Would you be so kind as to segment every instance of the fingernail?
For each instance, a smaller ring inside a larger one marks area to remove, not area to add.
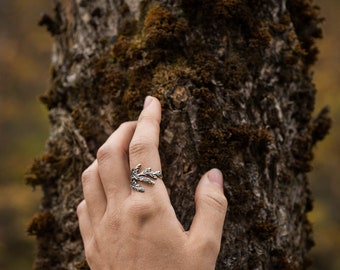
[[[208,175],[208,180],[212,183],[216,184],[221,187],[223,186],[223,176],[221,171],[215,168],[213,169],[212,169],[208,172],[207,177]]]
[[[151,96],[147,96],[145,99],[143,109],[144,107],[144,109],[150,105],[152,101],[152,97]]]

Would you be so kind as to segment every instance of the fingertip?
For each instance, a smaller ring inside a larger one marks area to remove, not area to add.
[[[195,196],[196,200],[200,200],[203,197],[210,198],[208,199],[215,198],[215,202],[217,202],[217,208],[224,209],[228,207],[228,202],[226,197],[224,193],[223,182],[223,176],[222,172],[218,169],[214,168],[215,169],[212,169],[202,176],[201,180],[198,185],[196,191]]]
[[[150,96],[146,96],[145,100],[144,101],[143,110],[146,110],[146,108],[148,112],[151,107],[154,111],[155,107],[157,110],[161,110],[161,107],[160,102],[156,97]]]
[[[144,109],[148,107],[152,102],[153,101],[153,97],[149,96],[148,95],[145,99],[143,107]]]
[[[223,188],[223,176],[222,172],[218,169],[216,168],[214,168],[207,172],[207,178],[209,182],[217,185],[218,187]]]
[[[144,101],[144,106],[138,118],[137,128],[137,130],[139,125],[144,125],[145,122],[155,121],[155,124],[156,122],[158,127],[159,125],[161,120],[161,116],[162,110],[161,105],[158,99],[154,97],[150,96],[147,96]],[[143,121],[146,120],[148,121]]]

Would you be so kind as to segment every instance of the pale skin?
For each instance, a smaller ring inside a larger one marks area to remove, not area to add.
[[[111,135],[98,151],[97,158],[83,173],[82,180],[84,199],[78,206],[77,211],[87,262],[92,270],[133,270],[138,269],[157,270],[161,269],[200,270],[207,270],[214,269],[220,248],[222,233],[227,207],[227,200],[223,192],[223,177],[219,170],[213,169],[203,175],[196,189],[195,198],[196,212],[189,231],[185,231],[177,218],[169,198],[166,188],[162,179],[157,179],[155,185],[141,184],[145,189],[144,194],[130,189],[130,170],[141,162],[142,170],[149,167],[154,171],[162,169],[158,149],[161,114],[161,107],[159,101],[153,97],[147,97],[144,104],[144,108],[137,121],[124,123]]]

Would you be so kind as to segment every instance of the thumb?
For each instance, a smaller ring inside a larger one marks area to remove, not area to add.
[[[217,169],[213,169],[203,175],[197,187],[195,195],[196,211],[190,230],[190,238],[193,237],[197,241],[203,241],[203,244],[213,244],[219,251],[222,234],[223,226],[226,214],[227,206],[228,205],[227,200],[223,192],[223,177],[221,172]]]

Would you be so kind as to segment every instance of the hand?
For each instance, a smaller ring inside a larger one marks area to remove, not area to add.
[[[84,243],[86,259],[92,270],[134,269],[157,270],[162,269],[201,270],[215,269],[216,260],[219,252],[223,226],[227,207],[227,201],[223,193],[223,177],[219,170],[213,169],[203,175],[197,187],[195,196],[196,208],[196,213],[189,231],[185,231],[176,216],[162,179],[157,179],[155,185],[141,184],[145,189],[145,193],[138,192],[130,189],[130,170],[138,164],[142,164],[141,170],[150,167],[154,171],[162,169],[158,151],[161,110],[159,101],[152,97],[147,97],[144,104],[144,108],[137,122],[128,122],[123,124],[115,131],[98,151],[96,160],[84,171],[82,179],[84,199],[79,205],[77,210],[82,238]]]

